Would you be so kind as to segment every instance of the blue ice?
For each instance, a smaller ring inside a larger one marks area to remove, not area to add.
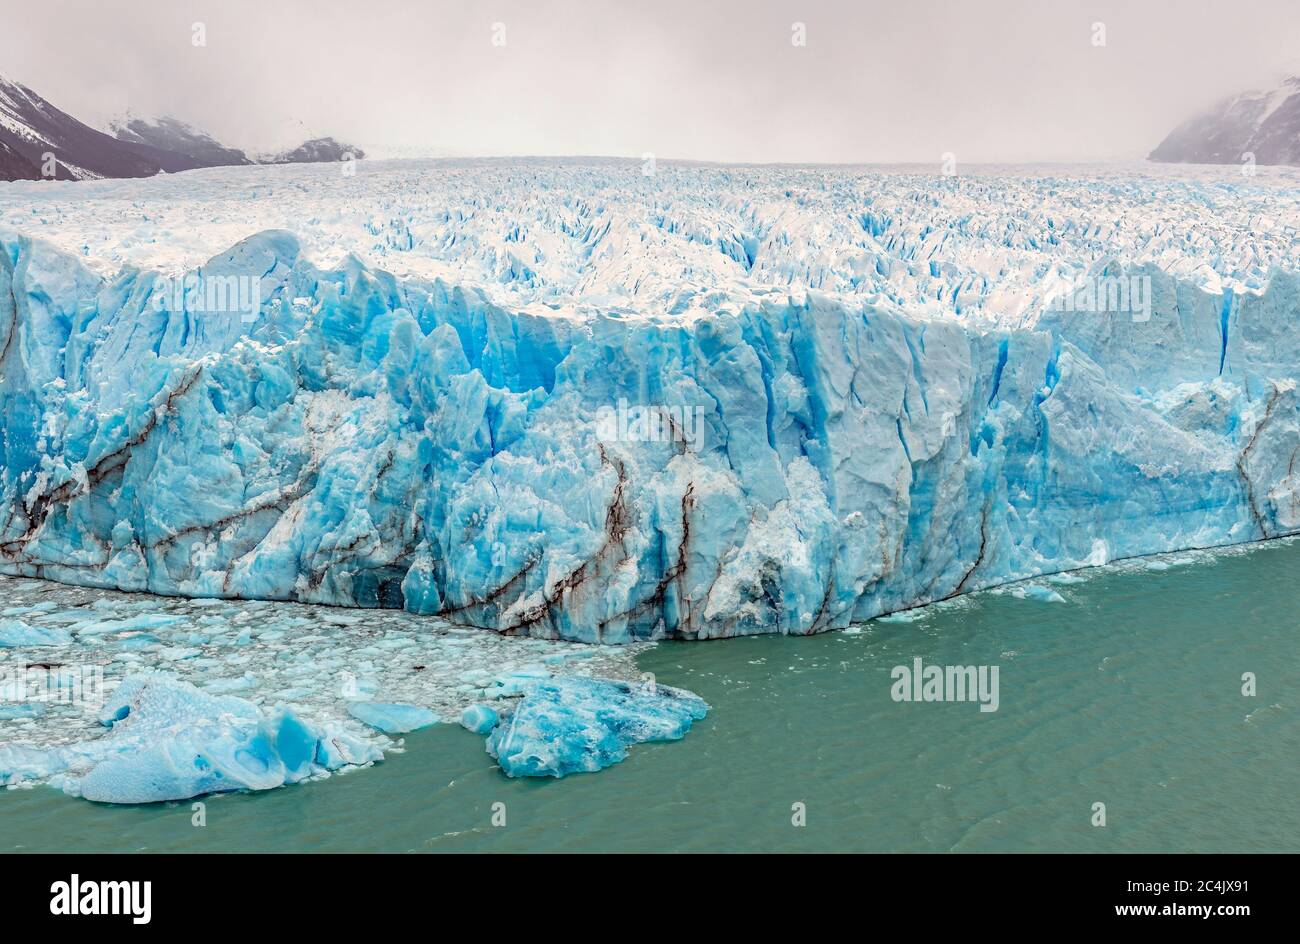
[[[500,722],[487,739],[487,749],[509,777],[538,776],[562,777],[576,772],[593,772],[625,760],[629,746],[645,742],[682,739],[694,721],[704,718],[709,708],[704,701],[690,692],[659,685],[636,685],[616,680],[576,677],[559,677],[535,682],[510,716]]]
[[[405,704],[395,704],[364,701],[355,701],[348,704],[349,715],[386,734],[401,734],[424,728],[439,723],[439,718],[434,712],[422,707]]]

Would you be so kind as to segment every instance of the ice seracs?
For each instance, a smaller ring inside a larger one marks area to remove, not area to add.
[[[482,162],[377,165],[358,177],[285,169],[201,171],[182,189],[156,181],[94,185],[115,209],[122,194],[150,194],[147,226],[89,223],[104,212],[94,195],[24,207],[27,184],[14,185],[0,242],[0,567],[10,573],[165,594],[286,600],[408,610],[509,634],[603,642],[820,631],[973,590],[1122,557],[1275,537],[1300,529],[1294,456],[1297,445],[1297,186],[1285,173],[1253,179],[1100,170],[1068,177],[993,171],[966,177],[828,169],[672,167],[647,180],[620,162]],[[155,302],[182,262],[199,278],[257,278],[257,317]],[[1090,305],[1050,306],[1047,295],[1059,276],[1100,283]],[[645,436],[607,420],[625,402],[670,435]],[[204,199],[214,230],[191,238],[170,227]],[[1106,284],[1142,284],[1140,310],[1114,310]],[[272,228],[236,240],[235,210],[245,231],[292,213],[301,233]]]

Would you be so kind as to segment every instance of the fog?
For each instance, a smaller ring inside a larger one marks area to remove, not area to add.
[[[382,156],[509,154],[592,154],[773,162],[938,162],[946,152],[965,162],[1110,160],[1143,157],[1176,122],[1225,95],[1265,81],[1300,57],[1300,5],[1293,0],[1218,0],[862,2],[843,0],[635,0],[447,2],[443,0],[208,0],[44,0],[39,4],[0,0],[0,74],[24,82],[75,116],[98,123],[128,108],[139,115],[174,114],[237,146],[260,151],[328,133]]]

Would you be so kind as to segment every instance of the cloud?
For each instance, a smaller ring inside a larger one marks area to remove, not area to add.
[[[597,154],[740,161],[833,162],[939,161],[946,151],[965,161],[1061,161],[1140,157],[1186,114],[1259,79],[1261,70],[1296,57],[1300,7],[1291,0],[1257,0],[1246,6],[1215,0],[864,2],[860,0],[655,0],[542,0],[471,3],[449,0],[203,0],[43,0],[39,17],[21,0],[0,0],[2,21],[23,25],[0,35],[0,71],[31,85],[70,113],[99,121],[128,107],[141,114],[173,113],[236,145],[259,150],[297,143],[310,134],[332,134],[380,154]],[[805,25],[807,46],[791,44],[794,23]],[[1093,45],[1095,22],[1105,23],[1106,46]],[[194,23],[204,24],[206,46],[193,45]]]

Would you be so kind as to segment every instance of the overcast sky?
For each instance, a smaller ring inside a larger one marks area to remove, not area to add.
[[[298,143],[309,135],[331,134],[379,155],[589,154],[741,161],[840,162],[939,161],[946,151],[967,162],[1119,159],[1144,156],[1175,123],[1223,95],[1254,85],[1300,58],[1300,0],[939,0],[526,0],[0,0],[0,73],[23,82],[82,120],[100,120],[127,107],[140,114],[174,113],[234,145],[256,150]],[[793,45],[797,22],[806,29],[806,46]],[[206,45],[194,46],[195,23],[203,23]],[[1105,24],[1105,46],[1095,44],[1095,23]]]

